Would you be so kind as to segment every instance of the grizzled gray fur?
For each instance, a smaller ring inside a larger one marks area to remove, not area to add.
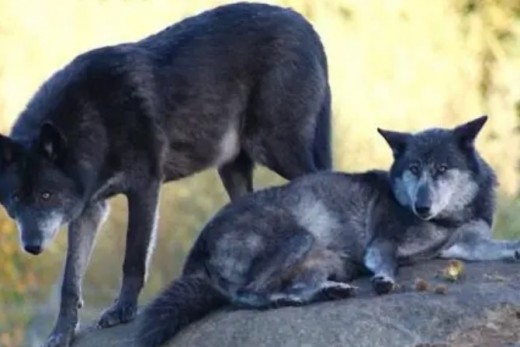
[[[454,257],[469,260],[515,260],[519,258],[520,241],[501,241],[490,239],[495,207],[495,173],[474,148],[474,141],[486,120],[485,116],[452,129],[430,129],[414,134],[379,130],[393,151],[394,161],[389,172],[375,171],[354,174],[327,172],[312,174],[296,179],[284,186],[271,188],[245,196],[224,207],[205,226],[192,249],[181,277],[173,282],[144,312],[138,335],[143,346],[158,346],[173,336],[184,326],[223,305],[231,304],[237,307],[266,308],[343,298],[353,295],[354,288],[347,282],[366,272],[371,273],[374,290],[379,294],[388,293],[395,287],[394,278],[399,266],[435,257]]]

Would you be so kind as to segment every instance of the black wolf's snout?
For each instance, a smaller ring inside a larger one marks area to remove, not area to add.
[[[40,254],[41,253],[43,249],[41,245],[37,244],[30,244],[24,246],[25,251],[26,251],[31,254],[36,255]]]
[[[432,201],[430,192],[428,187],[426,186],[422,186],[418,189],[416,199],[414,206],[416,212],[420,217],[427,218],[430,214],[432,205]]]

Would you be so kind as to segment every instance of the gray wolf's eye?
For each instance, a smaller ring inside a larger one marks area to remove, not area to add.
[[[46,191],[42,193],[41,196],[42,200],[47,201],[45,200],[49,200],[51,197],[51,193]]]
[[[20,198],[19,193],[13,193],[11,196],[12,201],[16,203],[20,201]]]
[[[420,171],[420,168],[418,164],[416,163],[412,163],[414,164],[410,164],[408,169],[409,169],[410,172],[415,175],[418,175]]]
[[[443,164],[441,164],[437,166],[436,170],[438,174],[442,174],[447,170],[447,166]]]

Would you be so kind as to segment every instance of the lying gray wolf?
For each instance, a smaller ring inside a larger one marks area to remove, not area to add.
[[[381,295],[394,289],[394,277],[399,265],[436,257],[452,257],[477,261],[519,258],[520,241],[499,241],[491,239],[491,230],[495,208],[495,173],[474,149],[474,140],[487,118],[482,117],[452,129],[430,129],[414,134],[379,130],[393,151],[394,161],[389,172],[373,171],[355,174],[324,172],[303,176],[283,186],[259,191],[243,197],[224,207],[204,228],[196,241],[184,267],[183,274],[146,308],[141,318],[138,339],[143,346],[158,346],[172,337],[183,327],[221,306],[229,304],[251,308],[268,308],[273,306],[296,305],[351,296],[354,288],[346,282],[368,270],[373,273],[372,282],[374,290]]]
[[[187,19],[141,41],[96,49],[82,54],[44,83],[17,120],[10,137],[0,136],[0,202],[17,224],[24,249],[31,254],[40,254],[62,225],[69,224],[69,241],[59,317],[46,346],[68,346],[78,323],[78,310],[81,300],[81,284],[96,234],[107,212],[105,200],[118,193],[127,195],[129,212],[127,239],[121,290],[117,300],[101,317],[99,326],[106,327],[129,321],[135,316],[139,294],[144,284],[147,264],[152,252],[159,193],[162,183],[182,178],[212,167],[218,168],[221,180],[232,200],[252,190],[253,163],[259,163],[289,180],[305,174],[331,168],[330,125],[330,97],[326,57],[318,35],[303,17],[291,10],[262,4],[238,3],[217,8]]]

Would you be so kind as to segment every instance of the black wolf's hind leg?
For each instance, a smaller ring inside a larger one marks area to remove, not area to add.
[[[245,152],[241,152],[232,162],[225,164],[218,169],[219,174],[225,188],[231,200],[233,200],[249,192],[253,191],[252,177],[253,167],[253,162]]]
[[[328,90],[326,73],[320,64],[310,64],[305,60],[295,60],[288,62],[282,62],[263,75],[256,88],[258,92],[252,95],[250,101],[248,119],[254,120],[250,125],[246,123],[244,147],[251,157],[286,179],[291,180],[300,176],[318,171],[318,165],[329,166],[328,157],[330,149],[327,145],[330,138],[328,111],[326,96]],[[315,162],[318,154],[314,149],[320,147],[320,154],[325,154],[320,163]]]
[[[307,144],[304,138],[290,140],[285,138],[283,139],[272,138],[270,141],[265,159],[263,164],[287,180],[291,180],[309,173],[313,173],[317,171],[314,161],[313,154],[310,148],[311,144]]]
[[[332,170],[333,162],[332,164],[331,131],[331,105],[330,88],[328,86],[322,103],[315,128],[315,133],[313,146],[314,162],[318,170]]]
[[[152,254],[155,238],[155,234],[157,226],[158,212],[157,213],[160,184],[160,180],[148,182],[148,184],[137,191],[132,191],[127,194],[129,220],[128,227],[124,262],[123,267],[123,279],[119,295],[114,304],[103,313],[98,323],[100,327],[109,327],[128,322],[134,318],[136,314],[138,297],[145,282],[147,267]]]

